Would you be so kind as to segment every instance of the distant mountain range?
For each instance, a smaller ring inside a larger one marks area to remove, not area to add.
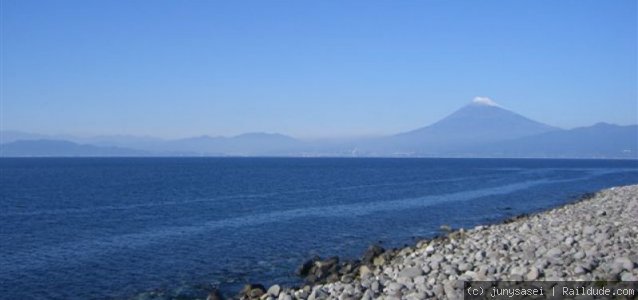
[[[293,155],[303,148],[304,143],[291,137],[279,134],[263,133],[248,133],[232,137],[214,137],[204,136],[175,140],[165,142],[162,146],[164,151],[174,151],[186,153],[196,153],[199,155],[216,155],[255,156],[289,156]]]
[[[629,158],[638,159],[638,125],[622,126],[604,123],[599,123],[589,127],[584,127],[567,130],[558,130],[536,135],[496,143],[478,148],[476,152],[492,157],[523,157],[568,158],[574,157],[593,158]]]
[[[118,156],[122,157],[135,156],[145,156],[150,154],[144,151],[115,147],[108,147],[88,145],[83,145],[67,141],[38,139],[39,140],[20,140],[5,144],[0,144],[0,156],[13,157],[45,157],[49,156],[70,157],[83,157]]]
[[[638,125],[622,126],[604,123],[568,130],[558,128],[535,121],[503,108],[486,98],[477,99],[434,124],[407,132],[385,137],[335,142],[306,142],[284,135],[272,133],[249,133],[231,137],[217,137],[203,136],[173,140],[167,140],[151,137],[121,136],[102,136],[87,138],[67,136],[51,136],[13,131],[0,131],[0,156],[10,157],[31,156],[336,156],[391,157],[482,157],[569,158],[615,158],[638,159]]]

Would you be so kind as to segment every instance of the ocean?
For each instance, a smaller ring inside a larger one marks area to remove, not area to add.
[[[468,228],[481,224],[498,222],[523,213],[533,213],[574,201],[585,193],[614,186],[638,183],[638,161],[614,160],[464,159],[299,158],[2,158],[0,162],[0,299],[125,299],[149,290],[162,290],[176,295],[197,294],[203,287],[216,286],[226,293],[234,293],[247,282],[297,284],[301,282],[294,274],[295,268],[312,256],[337,256],[347,259],[358,258],[371,243],[378,243],[386,248],[397,247],[440,234],[440,225]]]

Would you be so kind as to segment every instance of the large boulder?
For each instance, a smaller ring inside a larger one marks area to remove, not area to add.
[[[246,284],[242,290],[240,292],[238,296],[239,299],[258,299],[267,292],[264,286],[260,284]]]
[[[370,245],[366,251],[365,252],[361,259],[361,264],[371,265],[373,262],[374,258],[380,255],[385,252],[385,249],[377,245]]]
[[[207,300],[223,300],[223,298],[221,294],[218,289],[212,289],[214,290],[210,291],[206,299]]]
[[[296,272],[295,272],[297,276],[304,277],[308,276],[310,272],[316,261],[318,261],[321,259],[317,256],[314,256],[313,258],[306,261],[301,265],[297,268]]]

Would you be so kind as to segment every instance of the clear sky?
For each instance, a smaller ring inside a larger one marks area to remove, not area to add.
[[[571,128],[603,121],[621,124],[638,123],[638,62],[637,5],[635,0],[601,1],[230,1],[62,1],[0,0],[2,4],[1,129],[53,134],[125,134],[179,137],[198,135],[230,135],[253,131],[276,132],[302,137],[377,135],[409,130],[432,123],[479,96],[489,97],[504,107],[550,125]]]

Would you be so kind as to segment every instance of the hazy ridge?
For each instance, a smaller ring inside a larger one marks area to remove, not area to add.
[[[484,103],[474,101],[433,124],[407,132],[385,137],[343,141],[305,141],[277,133],[250,133],[229,137],[218,137],[202,136],[171,140],[149,137],[128,136],[124,135],[81,138],[70,136],[52,136],[16,131],[0,131],[0,156],[9,157],[50,156],[268,156],[389,157],[481,157],[586,158],[615,158],[638,159],[638,125],[623,126],[605,123],[598,123],[591,126],[565,130],[535,121],[501,107],[494,103]]]

